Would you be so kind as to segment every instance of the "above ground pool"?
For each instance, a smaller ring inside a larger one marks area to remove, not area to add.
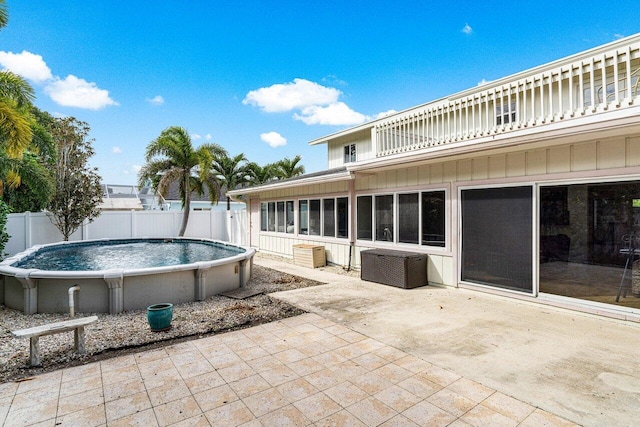
[[[22,310],[28,314],[36,313],[69,312],[69,287],[79,286],[79,290],[75,296],[75,312],[102,312],[117,313],[127,310],[143,309],[150,305],[167,302],[174,304],[205,299],[210,296],[238,288],[244,285],[251,278],[252,258],[256,250],[207,239],[171,238],[150,239],[106,239],[77,242],[63,242],[47,245],[35,246],[0,263],[0,303],[10,308]]]

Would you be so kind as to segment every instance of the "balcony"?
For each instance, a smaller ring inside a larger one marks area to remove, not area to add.
[[[377,158],[400,153],[467,141],[473,141],[485,137],[507,135],[518,130],[529,129],[640,105],[640,35],[629,38],[493,82],[478,87],[410,110],[379,122],[375,126],[373,134]]]

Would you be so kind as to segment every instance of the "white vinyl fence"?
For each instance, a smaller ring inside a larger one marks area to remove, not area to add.
[[[179,231],[182,219],[182,211],[105,211],[91,223],[86,223],[70,236],[69,240],[74,241],[105,238],[171,237],[176,237]],[[191,211],[185,237],[206,238],[224,241],[239,245],[247,245],[247,210],[212,211]],[[46,213],[31,213],[8,214],[7,232],[11,236],[4,250],[10,257],[34,245],[53,243],[64,239],[58,230],[51,222]]]

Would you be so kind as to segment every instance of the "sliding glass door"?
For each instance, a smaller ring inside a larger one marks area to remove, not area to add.
[[[533,190],[531,186],[516,187],[467,189],[461,191],[462,237],[461,244],[461,277],[462,281],[529,293],[533,292],[533,255],[532,251],[533,225]]]

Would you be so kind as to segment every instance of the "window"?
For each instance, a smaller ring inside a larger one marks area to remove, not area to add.
[[[419,244],[419,214],[418,193],[413,193],[411,194],[398,194],[398,241],[401,243]]]
[[[505,124],[511,123],[516,121],[516,105],[515,101],[511,101],[502,99],[502,102],[497,102],[496,113],[496,124],[499,126]]]
[[[299,234],[307,235],[309,231],[308,205],[308,200],[299,200]]]
[[[348,197],[336,198],[337,206],[337,238],[348,238],[348,232],[349,228],[348,226],[349,222],[348,209]]]
[[[268,205],[268,231],[275,231],[275,202],[270,202],[266,205]]]
[[[441,247],[445,247],[445,231],[446,227],[445,216],[445,190],[389,194],[370,196],[357,196],[357,232],[356,239],[363,240]]]
[[[321,220],[320,203],[320,199],[309,200],[309,235],[321,236],[321,225],[320,218]]]
[[[323,199],[322,204],[323,202],[323,236],[330,237],[335,237],[335,199]]]
[[[267,203],[261,203],[261,223],[260,227],[261,231],[267,231],[268,216]]]
[[[277,232],[285,232],[285,223],[284,206],[284,202],[277,202],[276,205],[277,211],[276,209],[277,215]]]
[[[359,196],[357,199],[357,239],[372,241],[372,196]]]
[[[344,147],[344,163],[347,163],[356,162],[356,145],[354,142],[353,144],[349,144],[345,146]]]
[[[422,227],[422,245],[430,246],[445,247],[445,191],[422,192],[421,203]]]
[[[394,214],[393,203],[394,195],[382,195],[380,196],[375,196],[375,219],[376,235],[375,237],[377,241],[383,241],[394,242]]]
[[[286,204],[286,233],[294,233],[295,231],[294,218],[294,202],[292,201],[287,201]]]

